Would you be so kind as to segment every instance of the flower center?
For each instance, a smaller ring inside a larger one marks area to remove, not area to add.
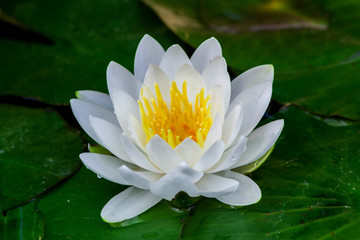
[[[144,132],[146,136],[146,144],[156,134],[168,142],[169,145],[174,148],[188,137],[198,143],[202,147],[213,121],[211,114],[211,104],[208,104],[211,95],[204,96],[204,87],[196,96],[194,106],[192,102],[189,102],[187,94],[187,82],[184,80],[182,87],[182,92],[180,92],[174,80],[170,89],[170,106],[164,101],[157,83],[154,84],[156,95],[156,100],[153,98],[147,99],[143,94],[143,88],[140,93],[142,101],[138,100],[140,110],[142,126]]]

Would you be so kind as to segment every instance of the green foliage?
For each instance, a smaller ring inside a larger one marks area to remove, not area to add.
[[[360,99],[359,95],[360,83],[360,62],[358,62],[343,64],[329,68],[323,68],[301,72],[291,73],[280,73],[275,75],[274,89],[273,98],[283,103],[290,102],[317,113],[328,116],[341,116],[349,119],[360,120]]]
[[[72,175],[80,166],[80,161],[78,156],[83,150],[82,142],[79,135],[67,125],[65,121],[56,113],[52,110],[34,109],[23,107],[0,104],[0,170],[0,186],[1,192],[0,199],[2,210],[6,210],[26,202],[52,187],[60,181]]]
[[[5,217],[1,216],[0,219],[1,223],[5,223],[0,225],[0,233],[1,239],[44,239],[45,227],[45,218],[39,212],[34,209],[36,202],[32,202],[25,205],[12,210],[7,211],[7,216]]]
[[[7,1],[2,4],[1,8],[9,14],[33,29],[41,32],[56,43],[52,45],[43,45],[36,43],[20,42],[7,39],[0,39],[0,50],[1,54],[0,63],[0,84],[7,87],[0,88],[0,94],[10,94],[38,98],[50,103],[68,103],[70,98],[74,98],[74,92],[78,90],[94,90],[107,92],[106,81],[106,67],[111,60],[120,62],[123,66],[132,71],[134,58],[137,45],[145,33],[152,35],[166,47],[177,41],[170,31],[166,29],[151,11],[147,9],[138,1],[113,0],[105,1],[98,0],[89,2],[85,0],[75,1],[64,1],[58,2],[42,0],[34,0],[32,1]],[[27,32],[23,32],[23,39],[28,40]]]
[[[73,239],[145,239],[177,239],[180,233],[183,224],[187,215],[187,211],[178,211],[172,208],[166,201],[162,201],[149,211],[135,218],[116,225],[110,225],[102,221],[100,214],[102,208],[108,200],[126,188],[125,186],[121,186],[102,179],[98,179],[96,175],[89,170],[82,168],[78,173],[61,187],[41,198],[36,209],[47,218],[46,227],[45,239],[64,239],[68,238]]]

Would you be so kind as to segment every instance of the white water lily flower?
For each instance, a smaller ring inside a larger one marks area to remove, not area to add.
[[[249,164],[262,157],[275,143],[283,128],[283,120],[274,121],[254,130],[268,106],[272,94],[273,65],[263,65],[248,70],[230,82],[227,66],[218,41],[214,38],[208,39],[199,46],[190,59],[179,45],[173,45],[166,52],[158,42],[148,35],[144,35],[136,51],[134,75],[117,63],[111,61],[107,69],[107,82],[110,95],[94,91],[77,91],[77,99],[71,99],[71,105],[74,115],[86,133],[98,143],[110,151],[114,155],[105,155],[94,153],[83,153],[79,156],[87,168],[106,179],[119,184],[132,186],[111,199],[104,207],[101,213],[102,218],[108,222],[119,222],[136,216],[158,203],[162,199],[171,200],[181,191],[186,192],[190,197],[203,196],[216,199],[224,203],[237,206],[252,205],[260,200],[261,192],[257,184],[248,177],[231,169]]]

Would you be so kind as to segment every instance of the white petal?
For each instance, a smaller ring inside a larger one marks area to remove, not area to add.
[[[119,173],[117,170],[120,166],[125,165],[130,165],[126,162],[122,161],[119,159],[113,156],[94,153],[82,153],[81,155],[80,153],[80,158],[86,167],[95,173],[99,176],[116,183],[126,185],[130,185]]]
[[[202,196],[214,198],[214,197],[218,197],[222,195],[228,194],[233,192],[238,188],[239,182],[235,180],[211,174],[204,174],[204,176],[195,184],[199,191]]]
[[[134,71],[135,77],[141,81],[143,81],[146,73],[150,64],[160,65],[159,64],[165,52],[161,45],[153,38],[149,35],[145,34],[143,38],[141,40],[137,48],[135,56],[134,67]]]
[[[192,169],[184,162],[181,162],[177,168],[172,171],[173,172],[168,173],[155,183],[152,186],[151,192],[159,196],[168,200],[173,199],[178,192],[182,191],[186,192],[189,196],[194,197],[199,195],[198,191],[194,183],[200,180],[203,175],[203,172],[198,172]]]
[[[162,200],[160,197],[156,196],[147,190],[143,190],[133,187],[129,187],[129,188],[118,194],[109,201],[104,207],[101,212],[101,216],[104,221],[111,223],[120,222],[134,217],[144,212]]]
[[[156,93],[154,85],[156,83],[158,84],[161,94],[165,102],[169,104],[170,102],[170,91],[171,83],[172,83],[168,77],[158,66],[151,64],[150,65],[148,70],[146,73],[144,83],[152,92],[155,97]]]
[[[201,148],[198,143],[189,138],[187,138],[181,142],[177,147],[176,145],[175,151],[181,160],[181,161],[186,162],[189,166],[193,166],[201,157],[203,153],[202,149]]]
[[[178,156],[173,148],[163,139],[157,135],[153,136],[148,143],[145,148],[148,155],[151,161],[161,170],[166,173],[171,171],[177,167],[181,161],[181,160]]]
[[[121,127],[124,132],[129,136],[131,136],[131,133],[129,127],[129,118],[130,114],[134,116],[139,119],[139,107],[137,102],[128,94],[120,89],[114,88],[113,91],[113,102],[116,115],[116,116]]]
[[[71,99],[70,101],[72,110],[75,117],[79,123],[80,125],[89,136],[93,139],[100,144],[102,144],[102,143],[97,137],[95,133],[90,125],[89,118],[90,114],[92,116],[103,118],[117,126],[118,126],[118,122],[114,113],[105,108],[101,107],[98,105],[91,103],[78,99]]]
[[[219,56],[210,61],[210,62],[202,74],[205,80],[206,85],[208,89],[212,88],[213,86],[220,85],[223,93],[225,109],[227,109],[228,106],[230,101],[231,90],[230,77],[227,70],[227,65],[225,59],[221,56]]]
[[[206,137],[203,147],[203,151],[207,151],[211,145],[213,145],[216,141],[221,139],[222,133],[222,122],[220,118],[219,114],[216,114],[211,127]]]
[[[109,95],[104,93],[99,92],[90,90],[85,90],[81,91],[77,91],[76,94],[77,98],[82,100],[88,102],[98,105],[107,109],[110,111],[113,111],[114,109],[112,102]]]
[[[248,137],[247,148],[243,155],[239,158],[237,162],[233,167],[233,168],[242,166],[250,163],[256,160],[262,156],[273,146],[280,135],[285,121],[281,120],[276,120],[254,130]]]
[[[207,170],[217,163],[220,159],[224,151],[225,144],[224,143],[222,140],[218,140],[206,151],[200,159],[192,168],[198,171],[202,171],[202,172]]]
[[[227,171],[224,176],[224,177],[229,178],[231,178],[239,182],[239,185],[235,192],[221,196],[217,197],[218,200],[222,202],[230,205],[239,206],[244,206],[253,204],[258,202],[261,198],[261,191],[257,184],[248,177],[243,175],[242,174],[230,171]]]
[[[146,98],[146,99],[151,101],[151,99],[155,99],[155,100],[157,99],[155,93],[153,93],[153,92],[147,85],[143,85],[143,87],[141,89],[141,98],[139,99],[144,107],[146,106],[143,100],[143,97]],[[144,110],[147,112],[146,107]]]
[[[203,72],[204,70],[211,60],[217,56],[221,56],[222,52],[221,47],[218,41],[213,37],[212,37],[203,42],[196,50],[192,56],[191,61],[198,72]]]
[[[208,95],[210,95],[211,96],[209,102],[212,106],[211,109],[211,115],[214,116],[218,113],[221,121],[221,125],[223,123],[225,115],[225,106],[224,99],[220,85],[217,85],[213,87],[208,91]]]
[[[122,177],[127,180],[128,183],[136,187],[143,189],[150,189],[152,183],[155,182],[160,179],[162,175],[147,171],[143,170],[138,171],[130,168],[125,165],[123,165],[118,168],[119,173]]]
[[[128,121],[129,125],[129,130],[131,134],[131,137],[139,147],[143,150],[146,143],[146,137],[141,125],[140,121],[135,117],[131,114],[130,113]]]
[[[108,89],[111,97],[113,100],[113,89],[116,88],[121,90],[125,92],[131,96],[132,98],[137,99],[139,95],[141,86],[142,85],[140,81],[134,77],[134,75],[125,68],[119,64],[115,62],[111,61],[108,66],[107,71],[107,79]]]
[[[231,111],[236,105],[241,103],[241,105],[243,112],[243,119],[241,128],[239,133],[246,136],[252,131],[259,122],[264,114],[267,108],[271,98],[272,88],[272,83],[268,81],[263,83],[257,84],[247,89],[239,94],[230,104],[228,111]]]
[[[243,136],[242,135],[237,143],[237,144],[231,147],[223,153],[222,157],[221,158],[218,162],[217,164],[207,171],[205,172],[212,173],[218,172],[232,168],[233,165],[237,163],[239,158],[243,154],[246,149],[246,146],[247,138]]]
[[[222,135],[222,139],[225,143],[225,149],[226,149],[230,146],[231,146],[235,139],[238,135],[240,130],[243,118],[243,112],[241,109],[240,103],[239,105],[238,103],[226,117],[223,126]]]
[[[107,149],[113,154],[119,158],[128,162],[132,162],[123,147],[121,143],[120,135],[124,132],[120,129],[120,128],[109,122],[103,119],[96,117],[90,116],[89,120],[92,127],[96,135],[101,141],[103,146]]]
[[[157,173],[161,173],[162,171],[155,167],[151,162],[147,155],[145,155],[125,134],[121,134],[121,141],[125,150],[130,158],[132,162],[133,162],[138,166],[147,170]]]
[[[231,101],[241,92],[248,88],[260,83],[268,82],[272,83],[274,75],[274,69],[272,65],[262,65],[250,69],[240,75],[234,79],[231,83]]]
[[[196,98],[196,96],[201,90],[203,87],[206,91],[206,87],[205,82],[202,76],[191,66],[187,64],[181,67],[176,73],[174,79],[176,83],[179,90],[182,91],[183,82],[186,80],[187,82],[187,95],[190,102],[194,103]],[[205,98],[206,96],[207,95],[205,91]]]
[[[159,65],[159,66],[167,75],[170,79],[171,80],[173,79],[175,74],[179,68],[183,66],[185,64],[192,66],[192,64],[183,49],[178,45],[173,45],[166,51]]]

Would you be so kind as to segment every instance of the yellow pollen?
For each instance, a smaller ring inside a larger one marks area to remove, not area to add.
[[[146,144],[156,134],[165,140],[170,146],[174,148],[181,143],[184,139],[189,138],[193,140],[203,147],[205,140],[213,121],[211,114],[211,104],[208,104],[211,96],[209,95],[205,96],[205,91],[203,87],[196,96],[194,103],[189,102],[187,92],[187,81],[184,81],[182,87],[182,92],[180,92],[174,80],[170,89],[170,100],[169,107],[163,98],[157,83],[154,83],[156,97],[148,99],[144,96],[144,92],[142,88],[140,92],[142,102],[138,100],[141,117],[142,128],[146,136]]]

